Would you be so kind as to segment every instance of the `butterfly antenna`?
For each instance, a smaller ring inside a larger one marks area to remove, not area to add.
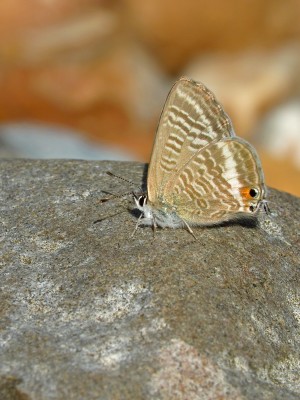
[[[132,191],[123,193],[121,194],[116,194],[108,192],[104,192],[110,195],[110,197],[106,197],[106,198],[99,199],[99,202],[102,203],[106,202],[110,200],[121,198],[134,194],[133,193]]]
[[[125,178],[115,174],[109,171],[106,171],[106,174],[110,176],[114,177],[118,179],[128,183],[136,187],[138,186],[141,190],[142,192],[143,190],[141,186],[141,185],[135,183]]]
[[[95,224],[103,221],[107,219],[112,218],[115,216],[116,216],[128,210],[125,209],[123,210],[118,212],[110,215],[108,215],[93,222],[93,224]]]

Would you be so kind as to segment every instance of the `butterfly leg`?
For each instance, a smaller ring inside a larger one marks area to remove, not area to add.
[[[194,238],[196,241],[197,239],[193,231],[186,221],[183,219],[182,220],[188,231]]]
[[[135,234],[135,233],[137,230],[140,224],[140,222],[143,216],[143,215],[142,213],[139,217],[134,230],[131,235],[132,238]]]
[[[154,215],[153,217],[153,222],[152,226],[153,234],[153,240],[155,238],[156,228],[157,230],[157,225]]]
[[[272,214],[267,201],[265,199],[264,201],[263,199],[262,204],[263,209],[267,215],[271,215]]]

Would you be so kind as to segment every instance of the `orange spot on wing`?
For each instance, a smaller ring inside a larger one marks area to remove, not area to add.
[[[253,198],[250,194],[250,192],[251,188],[249,187],[243,187],[245,188],[241,188],[240,191],[241,196],[245,199],[250,200],[248,199],[253,199]]]

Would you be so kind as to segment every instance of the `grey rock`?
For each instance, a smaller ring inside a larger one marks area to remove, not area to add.
[[[140,164],[114,162],[1,160],[1,166],[0,302],[0,399],[75,399],[283,399],[300,399],[300,332],[299,235],[300,199],[270,188],[269,196],[273,216],[259,214],[259,225],[233,224],[211,228],[195,228],[197,242],[186,230],[158,230],[154,238],[150,227],[138,228],[135,237],[130,237],[138,217],[125,200],[115,199],[102,204],[99,200],[108,192],[121,193],[132,190],[132,186],[106,175],[107,169],[140,184],[146,168]]]

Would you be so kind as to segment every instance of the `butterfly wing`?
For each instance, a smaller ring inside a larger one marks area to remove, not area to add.
[[[170,181],[174,181],[180,172],[191,159],[202,150],[212,143],[217,142],[222,139],[228,137],[233,137],[234,133],[231,121],[211,91],[201,84],[184,77],[177,81],[172,88],[169,94],[163,109],[158,127],[151,158],[148,173],[148,200],[154,204],[162,197],[166,187]]]
[[[218,223],[242,216],[252,216],[259,208],[259,204],[264,199],[266,192],[263,173],[259,159],[253,147],[243,139],[235,137],[222,139],[217,142],[210,143],[188,162],[175,179],[169,181],[164,188],[164,201],[170,208],[175,210],[179,217],[192,225],[205,225]]]

